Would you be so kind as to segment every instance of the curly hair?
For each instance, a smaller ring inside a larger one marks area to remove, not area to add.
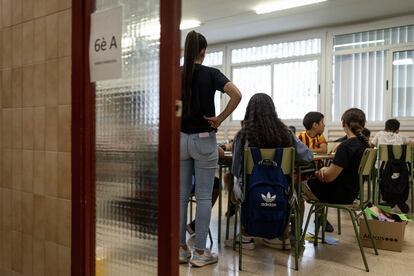
[[[367,137],[363,135],[363,131],[365,126],[366,121],[366,117],[364,112],[361,110],[357,108],[350,108],[344,112],[341,119],[343,123],[345,123],[349,128],[356,136],[365,147],[370,147],[369,141],[368,141]]]
[[[254,94],[247,105],[246,111],[241,130],[236,135],[236,139],[239,138],[243,146],[248,142],[249,146],[252,146],[262,148],[266,148],[287,147],[292,146],[291,132],[285,124],[279,119],[272,98],[266,94],[262,93]]]

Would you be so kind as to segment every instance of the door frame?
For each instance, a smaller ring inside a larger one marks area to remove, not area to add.
[[[90,82],[89,67],[89,52],[90,16],[94,9],[95,0],[85,0],[83,1],[72,1],[72,117],[71,140],[72,144],[71,157],[72,184],[71,265],[71,276],[90,276],[95,274],[95,86]],[[160,112],[158,166],[158,203],[158,275],[179,276],[178,262],[179,210],[179,141],[180,119],[175,109],[179,108],[181,78],[179,61],[180,55],[180,33],[179,26],[181,18],[181,0],[160,0],[160,15],[161,27],[160,50]]]

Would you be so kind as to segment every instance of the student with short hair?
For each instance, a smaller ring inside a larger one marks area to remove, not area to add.
[[[302,132],[298,135],[299,140],[303,142],[311,150],[316,153],[327,153],[327,145],[326,140],[323,134],[325,128],[324,119],[324,115],[319,112],[310,112],[305,115],[303,120],[303,124],[306,130]]]
[[[400,122],[396,119],[390,119],[385,122],[385,127],[384,131],[380,131],[376,134],[372,140],[372,144],[373,144],[378,147],[381,144],[402,145],[411,143],[409,138],[401,135],[399,134]]]

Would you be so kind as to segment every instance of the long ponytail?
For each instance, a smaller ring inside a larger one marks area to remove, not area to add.
[[[207,45],[207,41],[203,35],[194,31],[190,31],[187,35],[185,42],[184,57],[184,62],[182,76],[182,95],[184,106],[184,113],[189,113],[192,111],[190,110],[192,99],[192,83],[195,65],[195,61],[200,54],[201,50],[206,49]]]
[[[366,119],[365,115],[363,111],[357,108],[351,108],[344,112],[341,119],[348,126],[351,131],[360,141],[366,148],[370,147],[370,144],[367,138],[367,137],[364,136],[362,132],[365,126],[366,120]]]

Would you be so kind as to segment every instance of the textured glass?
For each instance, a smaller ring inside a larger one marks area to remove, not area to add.
[[[273,99],[279,116],[284,119],[302,119],[307,112],[317,110],[318,77],[318,60],[308,60],[310,61],[293,62],[278,64],[274,64],[274,86]]]
[[[414,25],[408,25],[410,26],[405,26],[389,28],[385,29],[374,30],[363,32],[340,35],[334,36],[334,51],[344,50],[351,49],[357,49],[373,47],[386,45],[407,43],[414,42]]]
[[[264,65],[262,66],[256,66],[248,67],[234,68],[232,74],[232,79],[235,84],[240,90],[242,94],[242,99],[238,106],[232,114],[232,120],[243,120],[248,102],[253,95],[257,93],[265,93],[271,95],[271,65]]]
[[[123,56],[123,78],[118,80],[96,82],[96,267],[97,275],[125,276],[140,275],[157,275],[157,233],[158,185],[158,146],[159,112],[159,39],[160,35],[159,10],[159,0],[146,1],[140,0],[96,0],[97,10],[103,10],[120,4],[124,5],[122,52]]]
[[[414,49],[409,51],[402,51],[393,53],[393,62],[392,66],[393,78],[393,85],[392,89],[393,93],[392,102],[392,109],[393,117],[413,117],[414,115]]]
[[[340,121],[343,112],[347,109],[353,107],[361,108],[365,113],[368,121],[382,121],[384,117],[385,83],[386,65],[386,51],[377,51],[375,52],[369,52],[344,55],[339,55],[334,57],[333,74],[332,109],[333,121]]]
[[[284,58],[317,54],[321,53],[321,40],[319,39],[315,38],[306,40],[263,45],[252,47],[235,49],[231,51],[231,61],[233,64],[245,62],[251,62],[265,60],[269,59]]]

